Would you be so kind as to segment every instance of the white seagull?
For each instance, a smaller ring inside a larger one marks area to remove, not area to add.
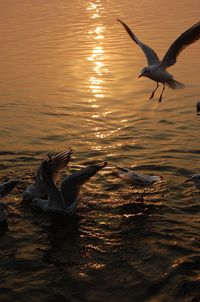
[[[55,214],[73,214],[75,211],[77,206],[80,199],[80,191],[83,184],[84,184],[94,175],[100,170],[105,167],[107,163],[105,162],[97,164],[90,165],[65,177],[61,183],[60,190],[56,185],[53,175],[54,172],[53,167],[53,160],[50,158],[43,161],[41,168],[42,181],[46,191],[48,194],[48,199],[34,198],[32,202],[32,206],[39,208],[44,211]]]
[[[135,35],[128,26],[128,25],[119,19],[117,19],[123,26],[129,35],[133,40],[137,44],[141,47],[145,55],[147,60],[148,66],[142,69],[141,73],[139,76],[139,78],[143,76],[151,79],[157,83],[156,87],[153,91],[150,97],[150,101],[154,96],[155,92],[159,86],[159,82],[163,84],[163,88],[159,98],[159,102],[161,102],[163,93],[165,89],[165,84],[167,84],[170,88],[174,89],[183,88],[184,86],[183,84],[173,79],[172,75],[168,73],[166,69],[176,63],[178,55],[189,45],[200,39],[200,21],[188,29],[179,36],[173,43],[169,48],[161,61],[154,50],[148,46],[142,43]]]
[[[196,188],[200,189],[200,174],[195,174],[193,175],[184,182],[194,182],[196,186]]]
[[[130,183],[136,187],[143,187],[143,188],[151,186],[155,183],[160,181],[164,178],[162,176],[156,175],[150,175],[138,173],[132,170],[127,168],[123,168],[118,166],[115,167],[119,170],[121,171],[118,173],[118,177]]]
[[[52,176],[55,184],[57,182],[60,176],[61,171],[66,167],[70,159],[72,153],[72,149],[68,149],[57,153],[51,153],[46,156],[51,159],[52,171]],[[40,198],[46,197],[47,196],[47,192],[45,187],[43,183],[41,172],[42,172],[42,162],[41,164],[37,170],[37,173],[36,178],[34,183],[26,188],[22,195],[23,201],[31,201],[35,198],[39,197]]]
[[[16,179],[15,181],[5,182],[0,184],[0,199],[4,198],[8,193],[12,191],[12,190],[16,185],[18,182]],[[0,224],[4,224],[7,223],[8,216],[6,211],[7,205],[6,203],[2,202],[0,202]]]

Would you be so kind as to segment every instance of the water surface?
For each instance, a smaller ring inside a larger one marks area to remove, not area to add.
[[[96,301],[124,302],[137,301],[200,301],[199,279],[200,275],[200,248],[199,224],[200,202],[196,189],[183,183],[187,177],[199,171],[200,144],[199,139],[199,117],[195,111],[195,105],[200,96],[199,74],[200,66],[200,42],[187,48],[180,56],[177,64],[170,69],[176,79],[186,84],[186,89],[177,91],[166,89],[162,103],[158,104],[159,91],[154,101],[147,101],[156,84],[148,79],[136,79],[146,63],[143,53],[130,39],[116,19],[120,18],[128,23],[141,40],[153,47],[161,58],[170,44],[180,33],[199,20],[199,0],[179,1],[111,1],[102,0],[86,1],[21,1],[9,0],[0,2],[1,53],[0,60],[0,124],[1,134],[0,157],[0,179],[21,177],[21,184],[7,200],[15,202],[10,210],[9,228],[1,237],[0,245],[1,267],[1,301]],[[36,167],[47,152],[62,149],[69,145],[74,151],[71,167],[71,172],[78,166],[102,160],[109,161],[109,166],[83,188],[83,197],[76,216],[62,223],[32,211],[29,206],[21,203],[21,192],[33,179]],[[162,174],[165,181],[144,192],[132,188],[115,177],[112,167],[117,164],[128,167],[134,166],[137,171]]]

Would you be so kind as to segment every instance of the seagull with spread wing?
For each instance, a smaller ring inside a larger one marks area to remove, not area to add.
[[[155,92],[159,86],[159,82],[163,84],[163,88],[159,98],[159,102],[161,102],[163,93],[165,89],[165,84],[167,84],[170,88],[174,89],[183,88],[184,86],[183,84],[175,80],[172,75],[168,73],[166,69],[175,64],[177,60],[178,55],[189,45],[197,41],[200,37],[200,21],[188,29],[179,36],[172,44],[167,51],[164,57],[161,62],[154,50],[148,46],[144,44],[139,40],[128,26],[128,25],[119,19],[117,19],[123,26],[127,32],[134,42],[140,46],[143,51],[145,55],[147,60],[148,66],[142,69],[141,73],[139,76],[139,78],[143,76],[151,79],[157,83],[156,87],[153,91],[150,97],[150,101],[154,96]]]
[[[61,171],[66,167],[70,159],[72,153],[72,149],[70,148],[60,152],[55,152],[48,154],[47,153],[47,158],[52,160],[51,161],[51,165],[52,177],[55,184],[59,180]],[[34,182],[34,183],[27,187],[25,191],[23,192],[22,197],[24,201],[31,201],[35,198],[44,198],[47,196],[47,192],[43,182],[42,175],[42,170],[43,164],[41,163],[37,170],[36,178]]]
[[[54,164],[52,159],[48,157],[41,165],[41,173],[42,181],[46,191],[48,194],[48,198],[33,198],[32,205],[47,213],[64,215],[65,214],[73,214],[75,211],[77,206],[80,199],[80,192],[83,185],[93,176],[100,170],[106,166],[108,162],[104,162],[97,164],[93,164],[83,168],[82,169],[71,174],[66,176],[61,183],[60,189],[56,184],[54,180]]]

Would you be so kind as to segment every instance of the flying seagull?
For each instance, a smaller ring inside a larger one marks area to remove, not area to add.
[[[159,86],[159,82],[163,84],[163,88],[159,98],[159,102],[161,102],[163,93],[165,89],[165,84],[167,84],[170,88],[175,89],[179,89],[184,87],[184,85],[178,81],[174,80],[172,75],[168,73],[166,69],[176,63],[178,55],[189,45],[197,41],[200,37],[200,21],[188,29],[177,38],[172,44],[169,48],[161,61],[154,50],[148,46],[142,43],[135,35],[128,26],[128,25],[119,19],[117,19],[123,26],[129,35],[133,40],[137,44],[141,47],[145,55],[147,60],[148,66],[142,69],[141,73],[139,76],[139,78],[143,76],[151,79],[157,83],[156,87],[153,91],[150,97],[150,101],[154,96],[155,92]]]
[[[90,178],[107,165],[107,163],[105,162],[97,164],[90,165],[65,177],[61,183],[60,189],[55,183],[53,177],[54,170],[53,167],[53,162],[51,158],[44,160],[41,166],[41,171],[42,181],[48,195],[48,199],[34,198],[32,202],[32,205],[42,210],[42,211],[54,214],[73,214],[75,211],[77,206],[80,199],[80,192],[83,184],[85,184]]]

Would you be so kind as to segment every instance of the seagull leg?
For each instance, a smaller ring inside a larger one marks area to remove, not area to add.
[[[154,96],[155,92],[159,86],[158,82],[156,82],[157,84],[156,88],[154,89],[149,99],[150,101]]]
[[[161,94],[159,98],[159,101],[157,102],[161,102],[163,93],[165,89],[165,83],[163,83],[163,88]]]

